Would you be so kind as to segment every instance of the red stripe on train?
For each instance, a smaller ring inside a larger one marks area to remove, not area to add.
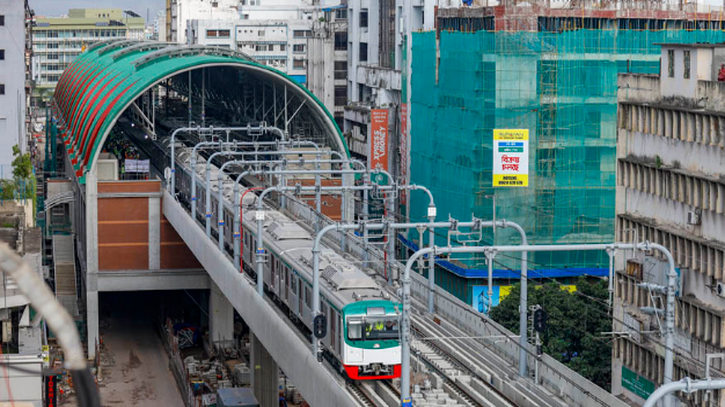
[[[401,365],[399,364],[397,365],[393,365],[393,375],[360,375],[358,370],[359,366],[344,365],[345,370],[350,379],[355,380],[375,380],[392,379],[401,377]]]

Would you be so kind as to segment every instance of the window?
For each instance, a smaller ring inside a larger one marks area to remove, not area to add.
[[[268,49],[267,45],[266,44],[262,44],[260,45],[256,45],[255,47],[255,51],[267,51]]]
[[[0,49],[0,60],[4,60],[5,58],[5,51],[4,49]]]
[[[363,323],[362,319],[358,318],[352,318],[347,321],[348,329],[348,339],[353,340],[362,340],[362,331]]]
[[[339,80],[343,80],[347,79],[347,61],[335,61],[334,64],[334,79]]]
[[[4,26],[5,24],[5,19],[4,15],[0,15],[0,26]]]
[[[362,63],[367,61],[367,57],[368,45],[367,43],[360,43],[359,52],[359,59]]]
[[[398,321],[395,317],[365,318],[365,339],[369,340],[398,339]]]
[[[347,103],[347,86],[335,86],[334,90],[335,94],[335,106],[345,106]]]
[[[342,20],[343,19],[347,19],[347,9],[337,9],[335,13],[335,19],[338,19]]]
[[[293,47],[293,52],[296,53],[304,53],[305,51],[305,44],[294,44]]]
[[[668,77],[674,77],[674,50],[668,50]]]
[[[258,30],[258,36],[260,37],[264,37],[265,35],[265,30]]]
[[[335,32],[335,38],[334,49],[342,51],[347,50],[347,32]]]
[[[296,69],[304,69],[306,66],[306,60],[304,59],[295,59],[293,62],[293,68]]]
[[[311,37],[312,35],[311,30],[293,30],[293,37],[298,38],[304,38]]]
[[[217,35],[218,37],[225,38],[229,38],[230,36],[230,30],[218,30]]]
[[[286,44],[280,44],[279,46],[279,50],[283,52],[287,51],[286,50]]]
[[[311,308],[311,291],[309,287],[307,286],[305,286],[305,303],[308,308]]]
[[[4,84],[0,84],[0,95],[4,95],[5,93],[5,86]]]
[[[684,79],[689,79],[690,77],[690,68],[691,64],[690,55],[690,51],[686,49],[683,53],[684,71],[683,75]]]
[[[359,15],[359,27],[363,28],[367,28],[368,26],[368,10],[366,9],[361,9]]]

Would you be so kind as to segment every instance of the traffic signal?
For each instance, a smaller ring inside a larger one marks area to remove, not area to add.
[[[534,312],[533,319],[533,326],[534,330],[540,333],[544,332],[546,328],[546,314],[543,309],[538,309]]]
[[[327,332],[326,333],[327,328],[326,317],[321,314],[316,316],[313,320],[313,333],[316,338],[320,339],[325,337]]]

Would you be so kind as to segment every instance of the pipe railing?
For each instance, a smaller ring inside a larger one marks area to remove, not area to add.
[[[196,203],[197,199],[196,188],[196,180],[197,152],[199,148],[207,146],[218,146],[222,148],[226,146],[231,147],[258,146],[257,147],[264,145],[272,145],[277,146],[285,144],[290,144],[300,146],[311,146],[317,150],[320,148],[313,142],[305,140],[293,140],[289,141],[259,142],[255,141],[251,142],[247,141],[221,142],[202,142],[198,143],[193,147],[190,159],[191,175],[191,203],[193,216],[196,216]],[[207,162],[208,165],[211,160],[210,158]],[[210,218],[209,213],[205,217]],[[280,150],[278,146],[276,150]]]
[[[657,402],[664,397],[672,397],[671,393],[679,391],[682,391],[689,394],[701,390],[716,390],[725,389],[725,379],[718,379],[714,380],[710,379],[700,380],[691,380],[688,376],[680,381],[667,383],[655,390],[647,399],[642,407],[655,407]]]
[[[225,127],[221,128],[209,127],[202,127],[198,126],[194,127],[188,126],[190,127],[182,127],[174,130],[171,135],[171,147],[170,162],[171,174],[170,191],[173,195],[175,192],[175,139],[177,135],[182,132],[190,133],[195,132],[198,134],[203,131],[213,133],[216,131],[242,131],[257,130],[260,128],[248,126],[242,127]],[[263,128],[263,130],[272,131],[278,131],[282,139],[284,140],[284,132],[277,128],[272,126],[267,126]]]
[[[669,264],[667,275],[665,326],[665,363],[664,380],[666,384],[671,382],[673,370],[674,322],[675,291],[677,277],[674,260],[669,250],[660,244],[646,242],[631,244],[623,243],[601,244],[542,245],[498,246],[446,247],[423,248],[413,253],[406,263],[403,279],[403,300],[402,339],[401,343],[402,353],[401,386],[401,407],[411,407],[410,388],[410,320],[411,303],[410,296],[410,270],[417,259],[425,254],[432,255],[447,253],[470,253],[523,252],[568,251],[582,251],[626,249],[657,250],[665,256]],[[665,406],[670,407],[672,401],[669,395],[665,400]]]
[[[450,221],[440,222],[394,223],[389,222],[368,224],[369,223],[347,224],[334,224],[326,226],[316,235],[312,249],[313,259],[313,263],[312,267],[313,271],[313,306],[312,313],[315,317],[319,312],[319,266],[320,244],[324,235],[332,230],[343,232],[347,230],[362,229],[364,233],[367,230],[392,230],[426,228],[433,231],[437,228],[470,228],[474,230],[496,226],[504,228],[508,227],[512,227],[523,233],[523,229],[518,224],[503,220],[496,222],[477,220],[466,222]],[[319,356],[319,343],[314,339],[312,347],[313,354]],[[429,290],[429,304],[433,302],[435,286],[433,286],[433,290]],[[522,244],[525,244],[526,240],[525,234],[522,234]],[[429,260],[435,261],[435,255],[429,255]],[[524,355],[524,368],[525,366],[525,353]],[[526,267],[524,262],[522,268]],[[429,274],[429,284],[431,282]]]
[[[263,160],[237,161],[238,164],[254,165],[257,164],[269,164],[278,163],[288,165],[303,165],[308,163],[319,164],[347,164],[347,160],[314,159],[312,160]],[[222,176],[218,176],[218,208],[217,212],[218,224],[219,246],[220,250],[223,250],[223,241],[222,237],[224,233],[223,206],[224,206],[223,189],[220,181]],[[206,206],[206,213],[211,214],[211,189],[209,183],[207,183],[206,188],[207,193]],[[211,226],[209,221],[210,215],[207,219],[206,230],[208,239],[211,237]],[[250,171],[244,171],[243,173]],[[315,186],[319,186],[317,183]]]

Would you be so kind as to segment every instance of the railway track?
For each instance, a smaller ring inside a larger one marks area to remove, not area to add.
[[[457,368],[471,376],[472,380],[469,386],[462,383],[459,387],[469,387],[475,392],[483,394],[491,406],[504,407],[520,405],[529,405],[545,407],[563,407],[567,405],[557,397],[537,386],[528,386],[526,382],[519,378],[513,366],[490,349],[490,345],[480,338],[472,338],[445,321],[435,321],[428,315],[413,313],[413,329],[418,333],[418,342],[424,342],[424,346],[432,348]],[[493,384],[506,381],[505,392]],[[464,393],[469,389],[463,388]],[[511,340],[505,338],[501,340]]]

